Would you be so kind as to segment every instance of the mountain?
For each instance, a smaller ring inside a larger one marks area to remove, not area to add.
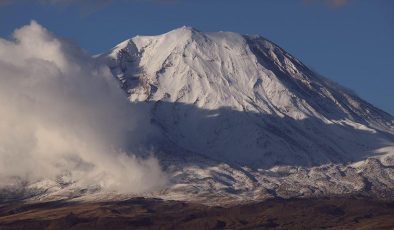
[[[263,189],[266,194],[277,196],[317,194],[346,193],[374,190],[393,192],[394,117],[371,105],[349,90],[315,73],[294,57],[272,42],[260,36],[241,35],[229,32],[204,33],[190,27],[183,27],[158,36],[137,36],[121,43],[107,53],[100,55],[98,59],[105,60],[132,103],[145,103],[151,106],[150,115],[152,123],[160,129],[164,138],[156,148],[165,153],[163,159],[169,166],[176,165],[174,184],[201,193],[220,190],[227,194],[253,193],[256,197]]]
[[[271,167],[278,164],[314,166],[324,163],[356,161],[370,155],[378,148],[392,145],[394,128],[392,116],[374,107],[347,90],[315,74],[299,61],[271,42],[259,36],[244,36],[229,32],[203,33],[188,27],[183,27],[160,36],[144,37],[139,36],[121,43],[109,53],[111,71],[121,82],[131,101],[156,102],[151,116],[170,139],[183,148],[220,160],[257,167]],[[390,143],[383,144],[384,140]]]
[[[319,75],[274,43],[260,36],[244,35],[228,32],[204,33],[190,27],[183,27],[158,36],[137,36],[121,43],[106,53],[94,57],[97,61],[106,63],[133,105],[148,106],[144,113],[159,134],[149,137],[149,145],[170,179],[168,186],[159,191],[143,195],[168,199],[201,201],[209,204],[246,201],[278,197],[302,197],[353,194],[360,194],[382,198],[394,197],[394,117],[363,100],[351,91]],[[95,199],[121,199],[136,194],[104,194],[95,186],[84,188],[62,182],[60,177],[59,181],[42,181],[28,186],[19,193],[32,199],[58,199],[62,198]]]

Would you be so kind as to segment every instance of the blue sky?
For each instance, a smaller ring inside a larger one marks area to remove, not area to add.
[[[260,34],[279,45],[319,73],[353,90],[363,98],[387,112],[394,114],[394,1],[388,0],[275,0],[136,0],[85,0],[83,5],[76,0],[46,0],[36,1],[0,0],[0,37],[10,38],[12,31],[34,19],[57,35],[74,41],[91,54],[102,53],[120,42],[136,35],[151,35],[160,34],[184,25],[192,26],[202,31],[231,31],[246,34]]]

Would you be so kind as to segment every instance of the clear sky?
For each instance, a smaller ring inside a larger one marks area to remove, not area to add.
[[[184,25],[192,26],[202,31],[231,31],[246,34],[260,34],[279,45],[319,73],[351,89],[363,98],[387,112],[394,114],[394,1],[390,0],[224,0],[74,0],[42,0],[38,1],[16,0],[0,0],[0,36],[9,38],[14,29],[27,24],[32,18],[59,36],[73,40],[90,53],[95,54],[105,51],[126,39],[138,35],[153,35],[160,34]]]

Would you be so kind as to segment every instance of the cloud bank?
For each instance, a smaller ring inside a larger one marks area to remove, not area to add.
[[[152,190],[165,183],[165,177],[156,158],[150,157],[143,159],[127,152],[133,136],[137,136],[138,127],[147,123],[139,112],[132,107],[112,76],[108,68],[97,63],[77,47],[54,36],[33,20],[30,24],[15,31],[12,41],[0,38],[0,187],[9,186],[15,179],[32,182],[44,179],[55,180],[66,175],[69,181],[84,186],[95,184],[108,191],[135,193]]]

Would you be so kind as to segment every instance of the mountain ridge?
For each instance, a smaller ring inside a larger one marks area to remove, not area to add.
[[[302,70],[308,74],[305,75],[316,75],[315,73],[291,55],[287,53],[281,48],[272,42],[258,35],[242,35],[230,32],[204,33],[191,27],[184,26],[159,36],[137,36],[131,39],[129,39],[121,43],[111,51],[110,57],[111,56],[115,58],[117,51],[132,49],[139,55],[146,51],[144,45],[150,42],[163,43],[170,49],[178,48],[183,49],[190,44],[198,46],[200,42],[203,47],[205,42],[215,40],[211,37],[217,36],[221,36],[224,38],[218,41],[225,42],[230,37],[236,37],[234,40],[238,39],[238,42],[245,43],[246,48],[252,49],[256,50],[253,54],[257,57],[271,55],[269,58],[273,59],[274,63],[268,63],[272,68],[272,64],[276,64],[283,69],[288,68],[286,71],[288,75],[293,77],[297,74],[292,73],[290,68],[293,63],[291,63],[287,67],[285,62],[293,61],[300,66]],[[150,64],[149,70],[155,69],[157,71],[162,70],[160,65],[164,63],[167,59],[148,63]],[[336,85],[339,89],[353,96],[357,96],[354,93],[344,89],[344,87]],[[279,50],[282,54],[282,62],[274,55],[278,55],[272,50]],[[252,47],[255,43],[252,41],[257,41],[264,44],[259,47]],[[318,76],[313,76],[317,82],[318,80],[327,84],[332,84],[332,82],[327,83],[327,79],[322,80],[316,79]],[[268,50],[266,52],[260,50],[262,46]],[[161,58],[168,58],[171,54],[166,54]],[[256,55],[256,52],[259,52],[264,55]],[[136,43],[139,47],[139,50],[134,50],[137,48]],[[147,71],[149,72],[146,74],[153,74],[155,73]],[[130,48],[125,46],[130,45]],[[212,60],[204,60],[207,61],[214,61]],[[386,117],[388,114],[385,111]],[[244,46],[239,49],[245,48]],[[157,65],[160,66],[158,69]],[[176,50],[180,52],[182,51]]]

